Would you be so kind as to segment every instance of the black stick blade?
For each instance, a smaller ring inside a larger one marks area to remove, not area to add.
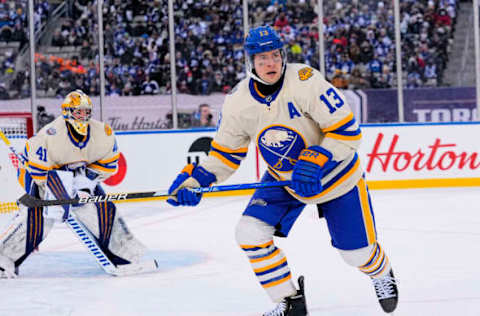
[[[32,207],[36,207],[43,206],[38,204],[38,202],[42,202],[42,200],[40,200],[28,194],[24,194],[24,195],[20,197],[16,202],[30,208]]]
[[[79,199],[71,199],[49,200],[42,200],[28,194],[24,194],[24,195],[20,197],[16,202],[30,208],[33,207],[40,207],[49,206],[60,205],[77,204],[79,201]]]

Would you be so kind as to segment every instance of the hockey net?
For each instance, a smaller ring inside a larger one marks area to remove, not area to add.
[[[5,142],[0,139],[0,183],[2,183],[0,193],[0,222],[7,217],[19,209],[15,201],[23,194],[25,193],[23,189],[17,181],[17,171],[19,162],[15,154],[13,154]],[[26,140],[33,135],[33,122],[31,113],[17,112],[0,112],[0,128],[9,141],[11,146],[20,154],[23,150]]]

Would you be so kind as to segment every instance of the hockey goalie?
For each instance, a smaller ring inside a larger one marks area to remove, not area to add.
[[[23,163],[18,170],[18,180],[27,193],[41,199],[61,199],[105,194],[100,184],[105,179],[116,172],[119,153],[114,133],[108,125],[91,118],[93,106],[90,98],[79,89],[68,94],[62,104],[62,115],[44,127],[34,136],[27,140],[25,148],[21,156]],[[139,264],[146,250],[144,245],[134,237],[112,201],[92,204],[26,208],[22,207],[4,231],[0,233],[0,278],[13,278],[18,275],[19,267],[32,252],[48,235],[55,222],[63,222],[72,217],[92,236],[93,241],[109,262],[117,268]],[[157,266],[153,259],[152,266]]]

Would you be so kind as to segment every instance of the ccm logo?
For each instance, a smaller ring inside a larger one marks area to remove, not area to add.
[[[95,202],[93,203],[100,202],[104,202],[120,200],[126,200],[127,198],[127,193],[119,193],[117,194],[110,194],[102,196],[100,196],[84,197],[79,199],[79,203],[81,204],[90,203]]]

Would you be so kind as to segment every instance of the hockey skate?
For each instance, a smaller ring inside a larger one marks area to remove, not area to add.
[[[392,313],[396,308],[398,301],[398,290],[392,269],[388,274],[380,278],[372,278],[372,280],[375,290],[377,296],[380,304],[383,310],[387,313]]]
[[[308,315],[305,298],[304,291],[304,277],[301,275],[298,279],[299,289],[295,295],[285,298],[272,310],[263,314],[263,316],[304,316]]]

